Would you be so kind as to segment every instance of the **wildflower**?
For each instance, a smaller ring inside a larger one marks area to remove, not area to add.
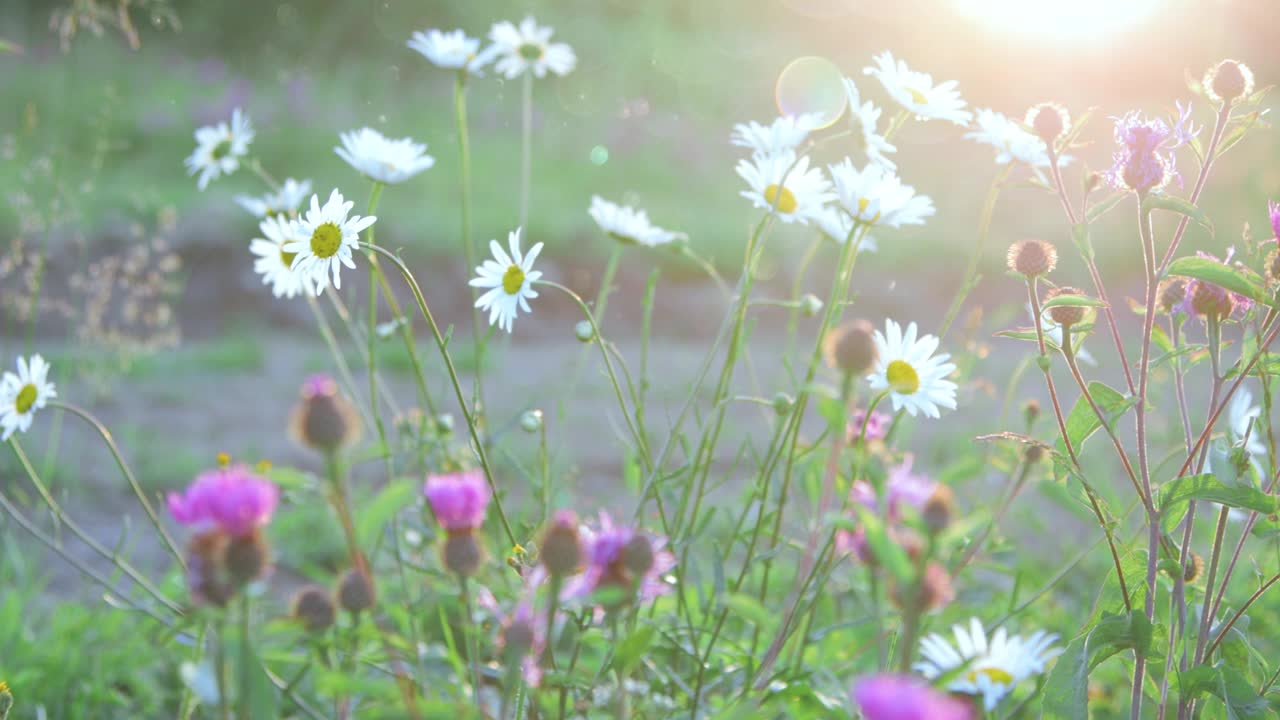
[[[1046,275],[1055,269],[1058,258],[1056,248],[1050,243],[1035,239],[1029,239],[1016,242],[1009,246],[1006,257],[1007,266],[1009,270],[1020,274],[1028,278],[1033,278]]]
[[[935,485],[932,492],[925,502],[921,510],[921,514],[926,526],[933,532],[940,532],[950,525],[955,512],[954,503],[954,492],[947,486],[939,483]]]
[[[214,530],[232,537],[242,537],[250,534],[269,523],[278,503],[279,495],[277,487],[268,480],[254,474],[245,465],[232,465],[201,473],[183,494],[170,492],[167,497],[168,508],[177,522],[203,532]]]
[[[1051,165],[1046,144],[1042,138],[1025,130],[1022,126],[1002,114],[989,109],[978,109],[977,114],[977,129],[966,133],[965,137],[993,147],[998,151],[994,162],[1004,165],[1016,160],[1034,168],[1045,168]],[[1063,155],[1059,160],[1059,165],[1066,165],[1071,159]],[[1048,112],[1040,115],[1049,116]]]
[[[874,336],[874,328],[869,322],[860,319],[844,323],[828,333],[823,340],[823,354],[828,367],[853,375],[859,375],[868,371],[875,365],[878,357],[878,351]]]
[[[1253,92],[1254,78],[1251,69],[1243,63],[1225,58],[1206,72],[1201,84],[1211,100],[1216,103],[1229,103],[1239,98],[1248,96]]]
[[[1253,393],[1245,387],[1241,386],[1235,391],[1228,409],[1228,435],[1233,443],[1243,443],[1243,448],[1247,454],[1256,459],[1267,456],[1267,447],[1264,441],[1266,432],[1262,425],[1262,409],[1253,403]]]
[[[501,620],[501,629],[498,639],[498,646],[511,666],[519,665],[524,681],[531,687],[538,688],[542,678],[540,660],[546,648],[547,637],[546,620],[533,611],[533,605],[527,600],[522,600],[516,606],[512,613]]]
[[[1190,104],[1185,107],[1178,103],[1179,119],[1172,127],[1160,118],[1144,119],[1138,111],[1132,111],[1116,119],[1114,137],[1120,148],[1113,155],[1114,166],[1104,175],[1108,182],[1117,189],[1143,193],[1162,190],[1171,180],[1180,180],[1173,151],[1193,138],[1199,131],[1190,124]]]
[[[572,511],[562,510],[554,514],[551,523],[543,535],[540,551],[541,560],[548,574],[552,577],[564,577],[579,571],[583,556],[583,549],[578,527],[578,519]]]
[[[253,270],[262,277],[262,283],[271,285],[274,297],[292,298],[302,293],[316,294],[316,281],[312,275],[293,271],[292,266],[297,253],[283,250],[285,244],[305,242],[308,238],[303,232],[298,221],[278,214],[272,214],[264,218],[258,226],[264,237],[251,240],[249,250],[256,257]]]
[[[550,43],[553,28],[538,26],[533,17],[526,17],[518,26],[506,21],[494,23],[488,36],[495,45],[485,52],[496,55],[495,70],[509,80],[530,72],[538,78],[544,77],[548,71],[560,76],[569,74],[576,67],[576,57],[571,47],[563,43]]]
[[[1040,319],[1041,329],[1046,340],[1061,348],[1064,341],[1063,327],[1054,320],[1052,313],[1043,313]],[[1088,350],[1083,347],[1080,339],[1083,335],[1077,335],[1072,337],[1075,351],[1075,358],[1079,361],[1091,365],[1096,365],[1096,360]],[[1027,311],[1033,323],[1035,322],[1035,314],[1031,304],[1026,304]],[[1083,294],[1080,290],[1076,292]]]
[[[968,630],[958,625],[952,627],[956,642],[955,648],[939,634],[930,634],[921,641],[922,660],[913,668],[930,680],[959,671],[946,686],[949,691],[981,697],[985,710],[989,712],[1021,682],[1044,671],[1046,663],[1061,653],[1062,649],[1052,647],[1058,636],[1038,631],[1026,639],[1016,635],[1009,635],[1002,626],[989,639],[980,619],[971,618]]]
[[[326,453],[330,453],[352,444],[358,439],[361,430],[359,416],[349,400],[340,392],[337,383],[332,377],[322,374],[313,374],[304,381],[300,392],[301,400],[292,412],[290,426],[294,438],[311,448]]]
[[[855,220],[838,204],[825,206],[814,215],[813,219],[824,236],[842,245],[854,236]],[[868,234],[864,232],[859,240],[858,251],[874,252],[878,250],[878,245],[875,239]]]
[[[1237,311],[1245,312],[1252,307],[1252,300],[1244,295],[1232,292],[1212,283],[1198,279],[1191,279],[1186,282],[1185,296],[1177,309],[1189,315],[1199,315],[1224,320]],[[1197,250],[1197,256],[1219,262],[1227,266],[1231,266],[1235,247],[1230,247],[1223,261],[1210,254]]]
[[[1280,246],[1280,202],[1272,200],[1268,202],[1268,212],[1270,225],[1273,233],[1273,240]]]
[[[586,567],[583,573],[570,579],[563,590],[566,598],[590,596],[602,590],[608,591],[608,605],[625,604],[637,598],[642,601],[648,601],[672,589],[662,578],[675,564],[675,557],[666,547],[666,538],[650,537],[632,528],[615,525],[608,513],[600,512],[599,528],[583,528],[582,537]]]
[[[1065,108],[1055,103],[1046,102],[1036,105],[1029,109],[1026,117],[1025,124],[1031,127],[1036,136],[1044,142],[1049,149],[1054,149],[1057,140],[1063,136],[1071,127],[1069,113]]]
[[[522,255],[519,247],[521,228],[509,233],[509,254],[494,240],[489,241],[493,258],[476,268],[477,277],[468,282],[471,286],[490,289],[477,299],[475,307],[489,310],[489,323],[511,332],[513,321],[521,309],[525,312],[531,312],[528,300],[539,296],[532,286],[543,274],[533,269],[533,264],[543,247],[542,243],[535,244],[527,253]]]
[[[298,208],[311,192],[312,184],[310,180],[299,181],[291,177],[286,179],[278,190],[258,197],[237,194],[233,199],[255,217],[264,218],[280,215],[294,217]]]
[[[367,571],[360,568],[351,568],[344,573],[338,585],[336,595],[339,606],[344,610],[354,615],[372,609],[376,603],[376,591],[372,580]]]
[[[448,534],[442,552],[444,563],[449,570],[461,576],[471,576],[478,569],[483,557],[482,551],[475,537],[475,532],[483,523],[491,493],[483,472],[472,470],[443,475],[429,475],[423,489],[429,505],[437,521]]]
[[[886,154],[896,152],[896,147],[888,142],[885,137],[877,133],[877,125],[883,112],[870,101],[864,103],[860,102],[859,91],[851,78],[846,77],[841,79],[844,85],[850,110],[850,122],[856,122],[862,138],[862,149],[868,160],[882,165],[891,170],[896,170],[896,165]]]
[[[840,163],[829,166],[837,200],[843,210],[857,222],[868,225],[883,225],[896,228],[905,225],[919,225],[936,212],[929,196],[917,195],[913,186],[904,185],[894,173],[878,164],[868,164],[860,172],[847,157]]]
[[[1084,320],[1086,313],[1086,307],[1075,305],[1060,305],[1049,308],[1047,312],[1052,321],[1063,328],[1067,328]],[[1067,286],[1060,286],[1047,292],[1044,299],[1046,303],[1054,298],[1065,295],[1078,296],[1085,296],[1084,291],[1078,288]]]
[[[877,66],[864,68],[864,74],[875,76],[894,100],[922,120],[943,119],[962,126],[968,125],[972,116],[970,112],[963,110],[966,104],[956,89],[957,81],[948,81],[935,86],[931,75],[909,69],[904,61],[895,59],[888,50],[873,58]]]
[[[597,224],[606,234],[624,244],[638,244],[650,247],[654,247],[687,237],[684,234],[665,230],[652,224],[644,210],[639,210],[629,206],[621,206],[603,199],[597,195],[593,195],[588,213]]]
[[[755,207],[768,211],[776,211],[777,216],[785,223],[799,222],[804,224],[822,208],[823,204],[832,199],[829,183],[819,168],[810,168],[808,156],[797,159],[793,152],[788,151],[768,156],[757,155],[750,160],[741,160],[735,170],[750,185],[750,190],[741,191],[741,195],[751,201]]]
[[[426,153],[427,145],[414,142],[411,138],[390,139],[368,126],[361,129],[340,134],[342,146],[334,148],[335,152],[351,166],[374,181],[389,184],[402,183],[434,165],[435,159]]]
[[[940,416],[939,408],[955,409],[957,384],[946,379],[957,367],[948,361],[951,355],[944,353],[935,356],[939,341],[936,336],[926,335],[917,339],[917,326],[913,321],[904,334],[900,325],[892,320],[887,320],[885,333],[876,330],[875,339],[878,356],[873,373],[868,378],[873,389],[888,392],[895,412],[904,409],[913,416],[919,413],[936,418]]]
[[[890,599],[901,609],[906,610],[910,603],[920,611],[930,613],[943,609],[955,599],[955,590],[949,574],[942,564],[935,562],[929,562],[924,569],[924,575],[920,577],[918,586],[896,583],[890,589]],[[915,598],[904,596],[904,591],[916,592]]]
[[[294,597],[291,603],[290,616],[301,623],[310,632],[322,632],[335,624],[336,610],[328,592],[322,586],[310,585],[302,588]]]
[[[855,443],[861,440],[869,441],[883,440],[887,435],[892,420],[890,416],[878,411],[872,411],[868,417],[866,409],[861,408],[854,411],[847,426],[847,442]],[[865,432],[863,428],[865,423]]]
[[[211,181],[234,172],[239,168],[240,159],[247,155],[249,145],[254,137],[254,131],[248,117],[237,107],[233,112],[231,123],[221,122],[214,126],[207,126],[197,129],[194,134],[198,146],[184,162],[190,175],[199,174],[198,189],[203,191]]]
[[[0,681],[0,720],[4,720],[7,716],[13,705],[13,697],[6,681]]]
[[[914,457],[908,454],[903,461],[889,470],[884,487],[886,507],[884,515],[888,523],[887,529],[892,539],[901,542],[910,540],[902,523],[908,509],[917,512],[922,511],[938,484],[925,475],[912,472]],[[841,530],[836,537],[836,544],[840,550],[853,553],[863,562],[875,562],[863,528],[859,527],[852,532]],[[859,506],[874,513],[879,513],[879,503],[874,486],[866,480],[856,480],[850,488],[849,501],[851,505]]]
[[[308,275],[314,284],[315,294],[319,295],[328,284],[331,273],[333,288],[340,288],[340,266],[356,268],[351,256],[358,245],[358,234],[376,222],[376,217],[348,216],[355,203],[345,200],[338,190],[334,189],[323,207],[319,205],[318,196],[312,195],[310,208],[299,222],[300,239],[287,242],[281,248],[282,252],[296,253],[291,268],[296,273]]]
[[[882,673],[860,679],[853,688],[851,696],[865,720],[975,720],[976,714],[972,706],[964,701],[938,691],[917,677],[906,675]]]
[[[1180,310],[1180,306],[1186,296],[1186,284],[1183,278],[1170,278],[1161,282],[1158,291],[1158,308],[1166,313],[1172,313]]]
[[[56,386],[47,379],[50,367],[40,354],[35,354],[29,358],[17,357],[17,374],[6,371],[0,379],[0,441],[8,440],[15,432],[25,432],[30,428],[36,411],[45,407],[50,399],[57,397]]]
[[[776,156],[797,150],[814,128],[820,124],[821,118],[816,112],[797,115],[784,115],[777,118],[773,123],[766,125],[753,121],[743,124],[735,124],[729,140],[733,145],[748,148],[756,158]]]
[[[461,70],[477,76],[481,75],[481,68],[492,59],[494,53],[479,53],[480,39],[468,37],[461,29],[446,32],[436,29],[430,29],[425,32],[415,31],[407,43],[408,47],[418,52],[436,66],[443,68]]]

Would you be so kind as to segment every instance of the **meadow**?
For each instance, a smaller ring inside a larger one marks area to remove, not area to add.
[[[948,0],[875,7],[850,0],[287,3],[182,4],[166,0],[75,0],[0,7],[0,623],[0,720],[36,718],[1015,718],[1268,718],[1280,709],[1278,464],[1272,418],[1273,341],[1280,332],[1280,147],[1269,122],[1277,73],[1272,0],[1108,4]]]

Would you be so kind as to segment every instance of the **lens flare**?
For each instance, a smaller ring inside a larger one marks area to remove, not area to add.
[[[822,57],[809,56],[796,59],[786,66],[778,77],[775,92],[779,112],[784,115],[816,114],[819,118],[817,127],[827,127],[836,122],[843,113],[847,103],[847,99],[842,82],[842,74],[835,64]]]
[[[1060,0],[954,0],[958,8],[995,28],[1014,33],[1050,38],[1071,38],[1075,40],[1084,37],[1095,39],[1130,28],[1151,15],[1163,4],[1161,0],[1074,0],[1067,2]]]

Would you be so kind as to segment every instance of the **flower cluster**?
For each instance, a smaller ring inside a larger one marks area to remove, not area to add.
[[[509,80],[528,74],[541,79],[549,73],[564,76],[573,71],[577,62],[576,54],[568,44],[551,42],[553,28],[538,25],[532,17],[526,17],[517,25],[507,21],[496,22],[489,31],[490,45],[481,51],[480,40],[467,36],[463,29],[446,32],[435,29],[414,33],[407,45],[438,67],[457,70],[463,73],[480,76],[484,67],[492,63],[496,72]]]

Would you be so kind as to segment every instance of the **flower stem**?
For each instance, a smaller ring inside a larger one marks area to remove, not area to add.
[[[240,718],[252,718],[252,691],[254,659],[251,644],[251,597],[247,587],[241,589],[240,627],[241,631],[241,639],[239,665],[239,688],[238,701]]]
[[[526,72],[523,77],[522,92],[522,154],[520,200],[519,227],[526,228],[528,221],[531,177],[532,114],[532,104],[533,76],[531,72]]]
[[[454,97],[455,115],[460,161],[459,181],[461,188],[461,230],[464,255],[469,270],[477,266],[477,262],[472,227],[471,153],[468,128],[465,85],[467,77],[467,69],[459,69],[455,80]],[[477,371],[474,376],[475,393],[483,408],[483,398],[481,382],[485,345],[485,331],[480,310],[473,305],[471,309],[473,346]],[[473,288],[469,288],[474,302],[477,291]]]
[[[214,664],[215,680],[218,691],[218,697],[219,717],[223,720],[231,720],[231,711],[226,674],[225,640],[226,628],[226,621],[223,617],[218,623],[217,631],[214,638]]]
[[[465,616],[463,625],[468,657],[471,673],[472,698],[477,707],[481,707],[480,688],[480,663],[476,628],[474,626],[474,607],[467,576],[459,575],[460,593],[463,604]]]

